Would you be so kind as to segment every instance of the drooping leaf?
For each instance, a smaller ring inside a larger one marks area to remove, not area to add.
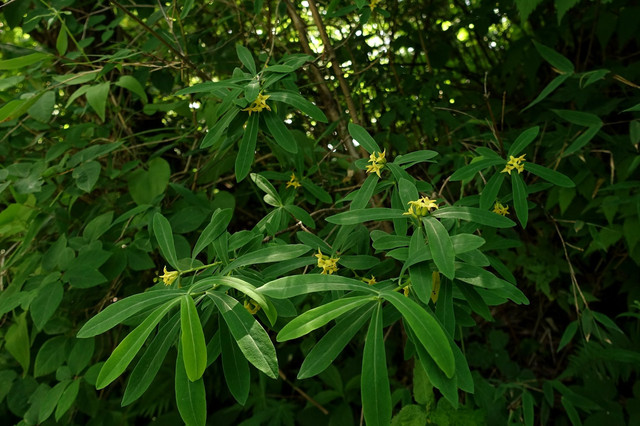
[[[196,306],[191,296],[187,295],[181,298],[181,341],[182,355],[185,365],[184,365],[187,376],[192,382],[201,378],[207,365],[207,355],[206,344],[204,334]]]
[[[422,219],[428,240],[428,244],[433,260],[440,272],[444,274],[448,278],[452,280],[455,274],[455,265],[454,267],[455,255],[453,245],[446,229],[438,220],[430,216]]]
[[[240,182],[248,175],[253,163],[255,148],[256,148],[259,120],[259,114],[255,113],[249,117],[243,136],[238,146],[238,152],[236,158],[235,167],[236,181]]]
[[[220,292],[211,291],[206,294],[212,299],[220,311],[222,316],[239,348],[243,353],[245,358],[259,370],[263,372],[268,376],[274,379],[278,378],[278,366],[276,352],[268,334],[249,312],[235,299]]]
[[[155,327],[164,316],[177,304],[178,300],[172,300],[159,307],[152,313],[121,342],[103,365],[96,381],[96,388],[101,389],[107,386],[120,376],[131,362]]]
[[[204,382],[202,378],[195,381],[189,380],[184,367],[184,363],[180,346],[178,349],[178,356],[176,360],[175,373],[175,386],[176,404],[181,418],[187,426],[206,426],[207,405]]]
[[[365,342],[363,354],[361,381],[361,393],[364,417],[367,425],[388,425],[391,419],[392,409],[391,394],[386,359],[383,331],[382,307],[379,302],[371,319]]]
[[[294,339],[303,336],[320,327],[328,323],[328,322],[373,300],[372,296],[357,296],[339,299],[312,309],[300,315],[284,326],[277,335],[277,341],[281,342]]]
[[[435,318],[422,307],[410,299],[395,292],[386,291],[381,293],[382,297],[390,302],[402,315],[409,325],[419,341],[438,366],[445,374],[449,378],[455,374],[455,361],[453,353],[445,333]]]

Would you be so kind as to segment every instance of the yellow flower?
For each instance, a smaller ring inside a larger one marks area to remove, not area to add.
[[[292,173],[289,181],[286,185],[287,188],[292,187],[296,188],[296,189],[301,186],[301,183],[300,183],[298,178],[296,177],[294,173]]]
[[[370,4],[369,6],[372,11],[377,7],[377,4],[382,0],[371,0]]]
[[[502,173],[506,172],[510,175],[512,170],[516,169],[520,175],[524,169],[524,162],[527,161],[523,158],[527,155],[525,154],[521,155],[523,156],[518,157],[510,156],[510,158],[505,167],[501,172]]]
[[[425,216],[433,209],[439,209],[435,199],[431,199],[427,197],[422,197],[415,201],[409,201],[409,207],[408,211],[403,214],[408,215],[418,219]]]
[[[318,248],[318,254],[313,255],[319,260],[317,261],[318,265],[316,265],[324,270],[320,274],[331,274],[338,271],[337,263],[340,258],[335,258],[324,255],[321,252]]]
[[[366,166],[367,173],[376,173],[380,178],[381,176],[380,171],[383,169],[386,163],[386,148],[382,153],[378,152],[377,155],[375,152],[370,155],[370,159],[367,161],[372,164]]]
[[[163,270],[164,274],[164,275],[160,276],[160,277],[166,286],[170,285],[176,280],[179,275],[180,274],[176,271],[167,271],[166,265]]]
[[[362,280],[364,282],[368,284],[369,285],[373,285],[377,283],[377,282],[374,276],[370,276],[372,277],[369,279],[363,277]]]
[[[508,205],[502,205],[500,202],[496,202],[492,211],[497,214],[505,216],[509,214],[509,209]]]
[[[243,109],[243,111],[248,111],[250,116],[252,112],[259,112],[266,108],[267,110],[271,111],[271,108],[266,104],[266,100],[271,96],[269,95],[264,95],[260,92],[257,97],[248,108]]]
[[[258,304],[254,301],[249,299],[244,301],[244,306],[245,308],[250,314],[255,315],[260,309],[261,308],[259,304]]]
[[[407,286],[403,288],[403,293],[405,297],[408,297],[410,293],[410,286]]]

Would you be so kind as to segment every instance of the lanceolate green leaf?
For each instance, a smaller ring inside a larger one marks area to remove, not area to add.
[[[385,208],[371,208],[365,209],[353,210],[337,214],[326,218],[327,222],[339,225],[353,225],[374,220],[386,220],[399,219],[404,217],[404,210]]]
[[[480,196],[480,207],[482,210],[486,210],[492,207],[497,200],[497,196],[503,183],[505,175],[504,173],[494,173],[485,186]]]
[[[429,247],[434,261],[438,269],[448,278],[452,280],[455,274],[455,269],[454,265],[455,257],[453,245],[446,229],[437,219],[428,216],[423,219],[424,228],[427,235]]]
[[[205,426],[207,413],[205,389],[203,379],[201,378],[194,382],[189,379],[185,371],[181,348],[179,347],[176,361],[175,372],[175,386],[176,404],[181,417],[186,426]]]
[[[381,303],[378,304],[371,319],[365,342],[363,355],[361,381],[361,392],[364,417],[367,425],[372,426],[378,425],[383,426],[389,425],[392,412],[392,402],[386,360],[385,346],[383,332],[382,309]]]
[[[294,339],[302,336],[326,324],[330,321],[373,300],[373,296],[356,296],[336,300],[310,310],[300,315],[283,327],[277,335],[277,341],[281,342]]]
[[[255,290],[264,295],[277,299],[287,299],[298,295],[316,292],[333,290],[354,291],[359,291],[376,295],[380,292],[373,287],[361,281],[336,275],[308,274],[306,275],[288,276],[271,281]]]
[[[565,175],[556,171],[539,165],[534,163],[527,162],[523,164],[525,169],[530,172],[549,182],[559,186],[568,188],[575,187],[575,183],[569,178]]]
[[[281,91],[282,92],[273,92],[269,93],[270,96],[269,100],[286,103],[296,108],[309,116],[315,120],[325,123],[328,121],[324,113],[316,106],[297,93]]]
[[[239,278],[228,276],[216,276],[212,277],[206,278],[197,283],[198,288],[205,289],[207,285],[214,286],[224,286],[233,288],[243,293],[248,296],[259,305],[264,311],[271,324],[274,325],[277,317],[277,312],[271,301],[258,292],[253,285]]]
[[[297,144],[294,137],[278,116],[273,111],[264,111],[263,116],[266,124],[269,131],[278,145],[288,152],[294,154],[298,152]]]
[[[474,176],[478,172],[492,166],[501,165],[506,163],[505,159],[499,158],[491,158],[487,159],[482,159],[471,163],[457,170],[451,175],[450,180],[453,181],[457,181],[466,180]]]
[[[516,214],[523,228],[525,228],[528,220],[528,214],[527,191],[526,186],[524,182],[519,173],[512,173],[511,176],[512,186],[512,190],[514,206]]]
[[[570,74],[574,72],[574,67],[572,63],[565,57],[556,51],[544,45],[539,43],[534,40],[533,42],[536,48],[542,57],[554,67],[560,71],[564,73],[568,73]]]
[[[160,213],[156,213],[153,218],[153,230],[161,252],[163,256],[173,268],[178,269],[178,263],[171,226],[168,220]]]
[[[252,165],[256,146],[259,123],[259,113],[255,113],[249,117],[243,136],[238,146],[238,152],[236,158],[235,167],[236,181],[239,182],[243,180],[248,174]]]
[[[526,148],[530,143],[534,141],[539,132],[539,126],[535,126],[526,130],[519,135],[511,146],[508,152],[508,156],[516,156]]]
[[[374,192],[376,185],[378,181],[378,176],[374,173],[370,174],[357,192],[350,206],[350,210],[357,210],[365,208],[369,202]]]
[[[469,207],[445,207],[438,210],[433,211],[431,215],[438,218],[457,219],[465,220],[484,225],[500,228],[505,228],[514,226],[516,224],[511,220],[503,216],[477,208]]]
[[[255,62],[250,51],[245,47],[237,43],[236,48],[237,56],[245,67],[254,75],[257,73]]]
[[[167,302],[152,313],[118,345],[104,364],[101,369],[96,382],[96,388],[101,389],[107,386],[121,375],[138,352],[150,334],[159,322],[177,303],[178,299]]]
[[[370,305],[365,305],[355,309],[342,317],[332,329],[327,332],[308,354],[305,359],[300,368],[297,378],[302,379],[312,377],[324,371],[336,358],[353,338],[358,331],[371,316],[372,310],[377,305],[373,301]]]
[[[233,209],[226,209],[222,210],[218,209],[212,215],[210,222],[200,235],[193,249],[192,256],[194,258],[225,231],[230,222],[233,215]]]
[[[203,139],[200,147],[204,149],[217,144],[225,130],[228,128],[231,122],[236,116],[240,110],[234,107],[225,113],[209,130]]]
[[[185,365],[185,370],[189,380],[194,381],[198,380],[203,374],[207,364],[207,357],[206,344],[204,334],[195,303],[190,295],[186,295],[181,298],[181,343],[182,353]]]
[[[565,74],[562,74],[553,79],[531,103],[526,107],[522,110],[524,111],[530,108],[543,100],[569,78],[571,76],[570,72]]]
[[[175,313],[160,329],[136,365],[129,378],[122,401],[121,406],[127,406],[139,398],[148,388],[157,374],[170,348],[176,341],[180,328],[179,314]]]
[[[220,324],[220,338],[222,358],[223,372],[229,390],[239,404],[244,405],[248,397],[250,385],[250,372],[248,363],[232,337],[227,325],[224,322]]]
[[[185,292],[182,290],[162,289],[160,290],[155,290],[131,296],[110,305],[97,315],[89,320],[80,330],[77,334],[77,338],[87,338],[95,336],[109,330],[137,313],[149,308],[159,305],[172,299],[176,299]]]
[[[453,353],[445,333],[435,318],[422,307],[415,302],[408,298],[395,292],[386,291],[381,293],[382,297],[387,300],[400,312],[411,328],[420,342],[439,367],[449,378],[453,376],[455,372],[455,362]]]
[[[279,262],[296,258],[306,253],[310,250],[310,247],[302,244],[291,244],[289,245],[276,245],[259,249],[238,258],[227,266],[222,272],[222,274],[244,266],[265,263]]]
[[[373,154],[375,152],[382,152],[379,146],[375,140],[369,134],[363,127],[354,123],[348,123],[348,130],[352,138],[358,142],[369,154]]]
[[[206,295],[212,299],[220,311],[232,335],[245,358],[250,362],[258,369],[274,379],[278,378],[278,367],[275,349],[267,333],[249,312],[237,301],[231,297],[221,292],[209,291]]]

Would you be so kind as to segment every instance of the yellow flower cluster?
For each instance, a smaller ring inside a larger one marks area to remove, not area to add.
[[[383,169],[386,163],[386,148],[382,153],[378,152],[376,156],[375,152],[370,155],[370,159],[367,161],[372,164],[366,166],[367,173],[376,173],[381,178],[380,170]]]
[[[369,6],[372,11],[376,8],[378,3],[380,3],[381,0],[371,0]]]
[[[251,300],[245,300],[244,302],[244,306],[245,308],[250,314],[255,315],[260,309],[260,305],[258,305],[255,301]]]
[[[269,112],[272,109],[266,104],[266,100],[271,96],[269,95],[264,95],[260,92],[257,97],[248,108],[243,109],[243,111],[248,111],[250,116],[252,112],[259,112],[266,108]]]
[[[340,258],[335,258],[324,255],[321,252],[318,248],[318,254],[315,254],[315,256],[318,260],[317,265],[324,270],[320,274],[331,274],[338,271],[337,263]]]
[[[298,178],[296,177],[294,173],[292,173],[289,182],[287,182],[286,187],[286,188],[293,187],[297,189],[297,188],[301,186],[301,183],[300,183]]]
[[[166,265],[163,270],[164,274],[160,277],[166,286],[170,285],[176,280],[179,275],[180,274],[176,271],[167,271]]]
[[[500,202],[496,202],[493,209],[493,212],[498,214],[501,215],[505,216],[509,214],[509,207],[501,204]]]
[[[520,175],[524,169],[524,164],[525,160],[524,158],[526,154],[521,155],[523,156],[518,157],[510,156],[510,158],[505,167],[501,172],[502,173],[506,172],[510,175],[512,170],[516,169]]]
[[[432,200],[427,197],[423,197],[415,201],[409,201],[409,210],[403,214],[405,215],[409,215],[417,219],[425,216],[433,209],[438,209],[438,205],[436,204],[435,200],[436,199]]]

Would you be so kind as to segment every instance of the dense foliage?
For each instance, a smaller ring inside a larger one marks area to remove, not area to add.
[[[640,424],[640,178],[640,60],[640,6],[628,0],[404,1],[359,0],[301,1],[13,0],[0,8],[0,416],[4,424],[120,424],[259,425],[367,425]]]

